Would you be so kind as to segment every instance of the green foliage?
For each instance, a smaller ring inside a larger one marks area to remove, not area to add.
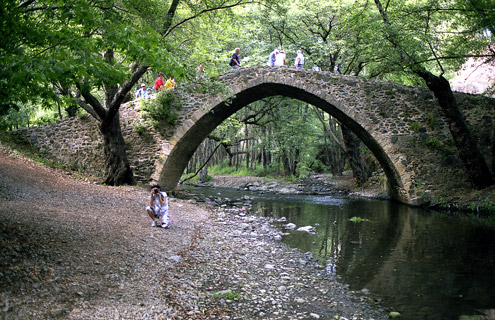
[[[368,221],[370,220],[366,219],[356,216],[352,217],[351,219],[349,219],[350,221],[355,223],[359,223],[367,221]]]
[[[143,136],[145,134],[146,130],[146,126],[141,123],[136,121],[137,122],[133,123],[133,129],[139,136]]]
[[[418,121],[416,121],[412,123],[411,122],[410,126],[413,131],[418,132],[421,127],[421,125]]]
[[[236,300],[239,300],[241,297],[239,293],[228,291],[229,292],[221,293],[214,293],[210,296],[215,299]]]
[[[488,195],[479,201],[471,203],[469,207],[469,209],[473,212],[488,214],[492,215],[495,214],[495,196],[493,195]]]
[[[435,136],[429,136],[425,141],[426,146],[427,146],[433,149],[438,149],[436,150],[442,149],[443,145],[442,141],[437,137]]]
[[[176,125],[178,118],[178,111],[180,111],[182,107],[182,103],[179,98],[175,92],[172,88],[171,90],[163,90],[159,91],[155,98],[141,100],[141,109],[146,112],[143,117],[145,120],[149,121],[152,126],[156,129],[160,128],[164,124]]]
[[[212,96],[219,95],[225,100],[232,99],[233,93],[230,88],[220,81],[218,77],[203,77],[191,82],[185,89],[194,92],[198,92],[208,94]]]
[[[197,175],[193,176],[195,177],[189,178],[195,174],[193,173],[187,173],[182,175],[180,179],[181,181],[186,180],[187,180],[188,183],[193,183],[198,181],[200,177]]]
[[[237,168],[234,166],[230,166],[225,162],[218,164],[209,167],[208,172],[213,175],[221,175],[244,176],[249,176],[273,178],[277,176],[277,170],[273,167],[263,168],[259,166],[255,169],[251,169],[243,167],[241,168]]]
[[[74,103],[73,97],[78,95],[76,86],[84,79],[84,86],[79,88],[98,97],[103,106],[103,90],[111,86],[121,85],[131,77],[130,65],[137,62],[179,76],[183,75],[183,68],[170,52],[170,45],[164,42],[161,34],[155,31],[135,15],[133,3],[125,1],[116,7],[112,1],[102,5],[98,2],[83,0],[62,2],[54,0],[26,2],[21,6],[15,1],[8,0],[1,3],[2,21],[11,21],[12,23],[1,23],[0,30],[5,36],[0,43],[0,62],[2,69],[0,76],[0,114],[17,106],[23,109],[29,100],[35,105],[53,108],[56,102],[61,108]],[[45,123],[51,119],[41,119]]]

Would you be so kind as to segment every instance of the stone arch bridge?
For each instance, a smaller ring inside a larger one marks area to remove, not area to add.
[[[186,109],[181,121],[162,148],[160,158],[155,168],[153,179],[164,185],[166,189],[173,189],[194,152],[199,145],[217,126],[234,113],[248,104],[266,97],[280,95],[304,101],[325,111],[354,132],[372,152],[381,165],[387,177],[390,187],[390,194],[394,198],[407,203],[416,203],[433,191],[444,185],[451,183],[451,187],[466,180],[466,175],[455,150],[452,146],[451,137],[441,111],[429,89],[411,87],[324,72],[319,72],[283,67],[276,68],[264,67],[245,68],[229,72],[220,78],[232,90],[233,98],[227,101],[221,97],[207,97],[199,95],[190,101],[191,105]],[[476,108],[477,104],[473,96],[459,95],[460,105],[468,109]],[[488,117],[479,119],[482,123],[472,123],[473,128],[481,124],[490,129],[492,124],[493,104]]]
[[[251,67],[228,72],[219,78],[231,90],[232,95],[228,100],[221,96],[210,96],[204,93],[184,94],[179,88],[178,92],[186,101],[179,115],[179,123],[174,127],[168,127],[159,132],[136,133],[142,119],[136,103],[125,104],[121,110],[121,121],[124,137],[128,144],[128,154],[137,179],[146,182],[153,180],[169,191],[174,189],[189,160],[202,141],[224,120],[248,104],[266,97],[280,95],[304,101],[325,111],[354,132],[372,152],[384,170],[388,181],[390,195],[397,200],[411,204],[422,204],[441,194],[443,190],[466,185],[467,179],[464,169],[453,146],[452,139],[442,112],[430,91],[424,88],[406,86],[325,72],[320,72],[283,67]],[[92,151],[97,138],[92,139],[87,136],[81,144],[74,143],[81,135],[75,124],[66,124],[66,130],[74,131],[75,135],[56,133],[48,126],[38,130],[38,134],[26,133],[26,137],[39,145],[46,143],[59,148],[57,152],[51,150],[52,154],[66,152],[73,161],[83,155],[76,163],[102,168],[97,159],[98,150]],[[489,164],[492,160],[490,145],[490,129],[494,125],[494,101],[467,94],[457,94],[459,105]],[[76,120],[85,123],[94,131],[96,127],[91,119]]]

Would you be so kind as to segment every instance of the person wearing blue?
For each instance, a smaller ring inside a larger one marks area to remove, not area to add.
[[[237,69],[241,67],[239,54],[240,52],[240,48],[235,48],[235,51],[229,63],[229,65],[231,65],[233,69]]]
[[[152,227],[155,227],[161,225],[162,228],[167,229],[170,227],[170,222],[168,210],[168,198],[166,192],[162,191],[158,184],[152,184],[150,192],[149,206],[146,207],[147,214],[149,215],[152,220]]]
[[[140,86],[142,87],[135,92],[135,97],[136,99],[140,98],[144,98],[148,96],[148,93],[146,89],[146,85],[144,83]]]
[[[297,68],[304,68],[304,57],[300,49],[299,51],[298,49],[297,54],[294,62],[294,66]]]
[[[278,52],[279,53],[278,49],[273,49],[275,50],[271,52],[269,56],[267,64],[268,66],[272,66],[273,67],[275,63]]]

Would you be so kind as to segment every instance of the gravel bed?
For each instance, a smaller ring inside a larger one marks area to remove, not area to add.
[[[248,216],[240,209],[216,208],[189,200],[170,199],[172,229],[152,228],[144,210],[148,192],[145,187],[107,187],[72,178],[63,172],[42,167],[27,160],[13,156],[0,148],[0,314],[3,319],[319,319],[387,319],[387,314],[364,295],[353,295],[309,255],[287,247],[279,241],[279,233],[266,218]]]

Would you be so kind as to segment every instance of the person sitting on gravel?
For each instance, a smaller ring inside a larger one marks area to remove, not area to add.
[[[146,207],[146,211],[153,221],[152,223],[152,227],[159,226],[161,223],[161,227],[167,229],[170,227],[170,221],[168,211],[168,198],[166,192],[161,190],[160,186],[157,184],[152,184],[150,194],[149,206]]]

